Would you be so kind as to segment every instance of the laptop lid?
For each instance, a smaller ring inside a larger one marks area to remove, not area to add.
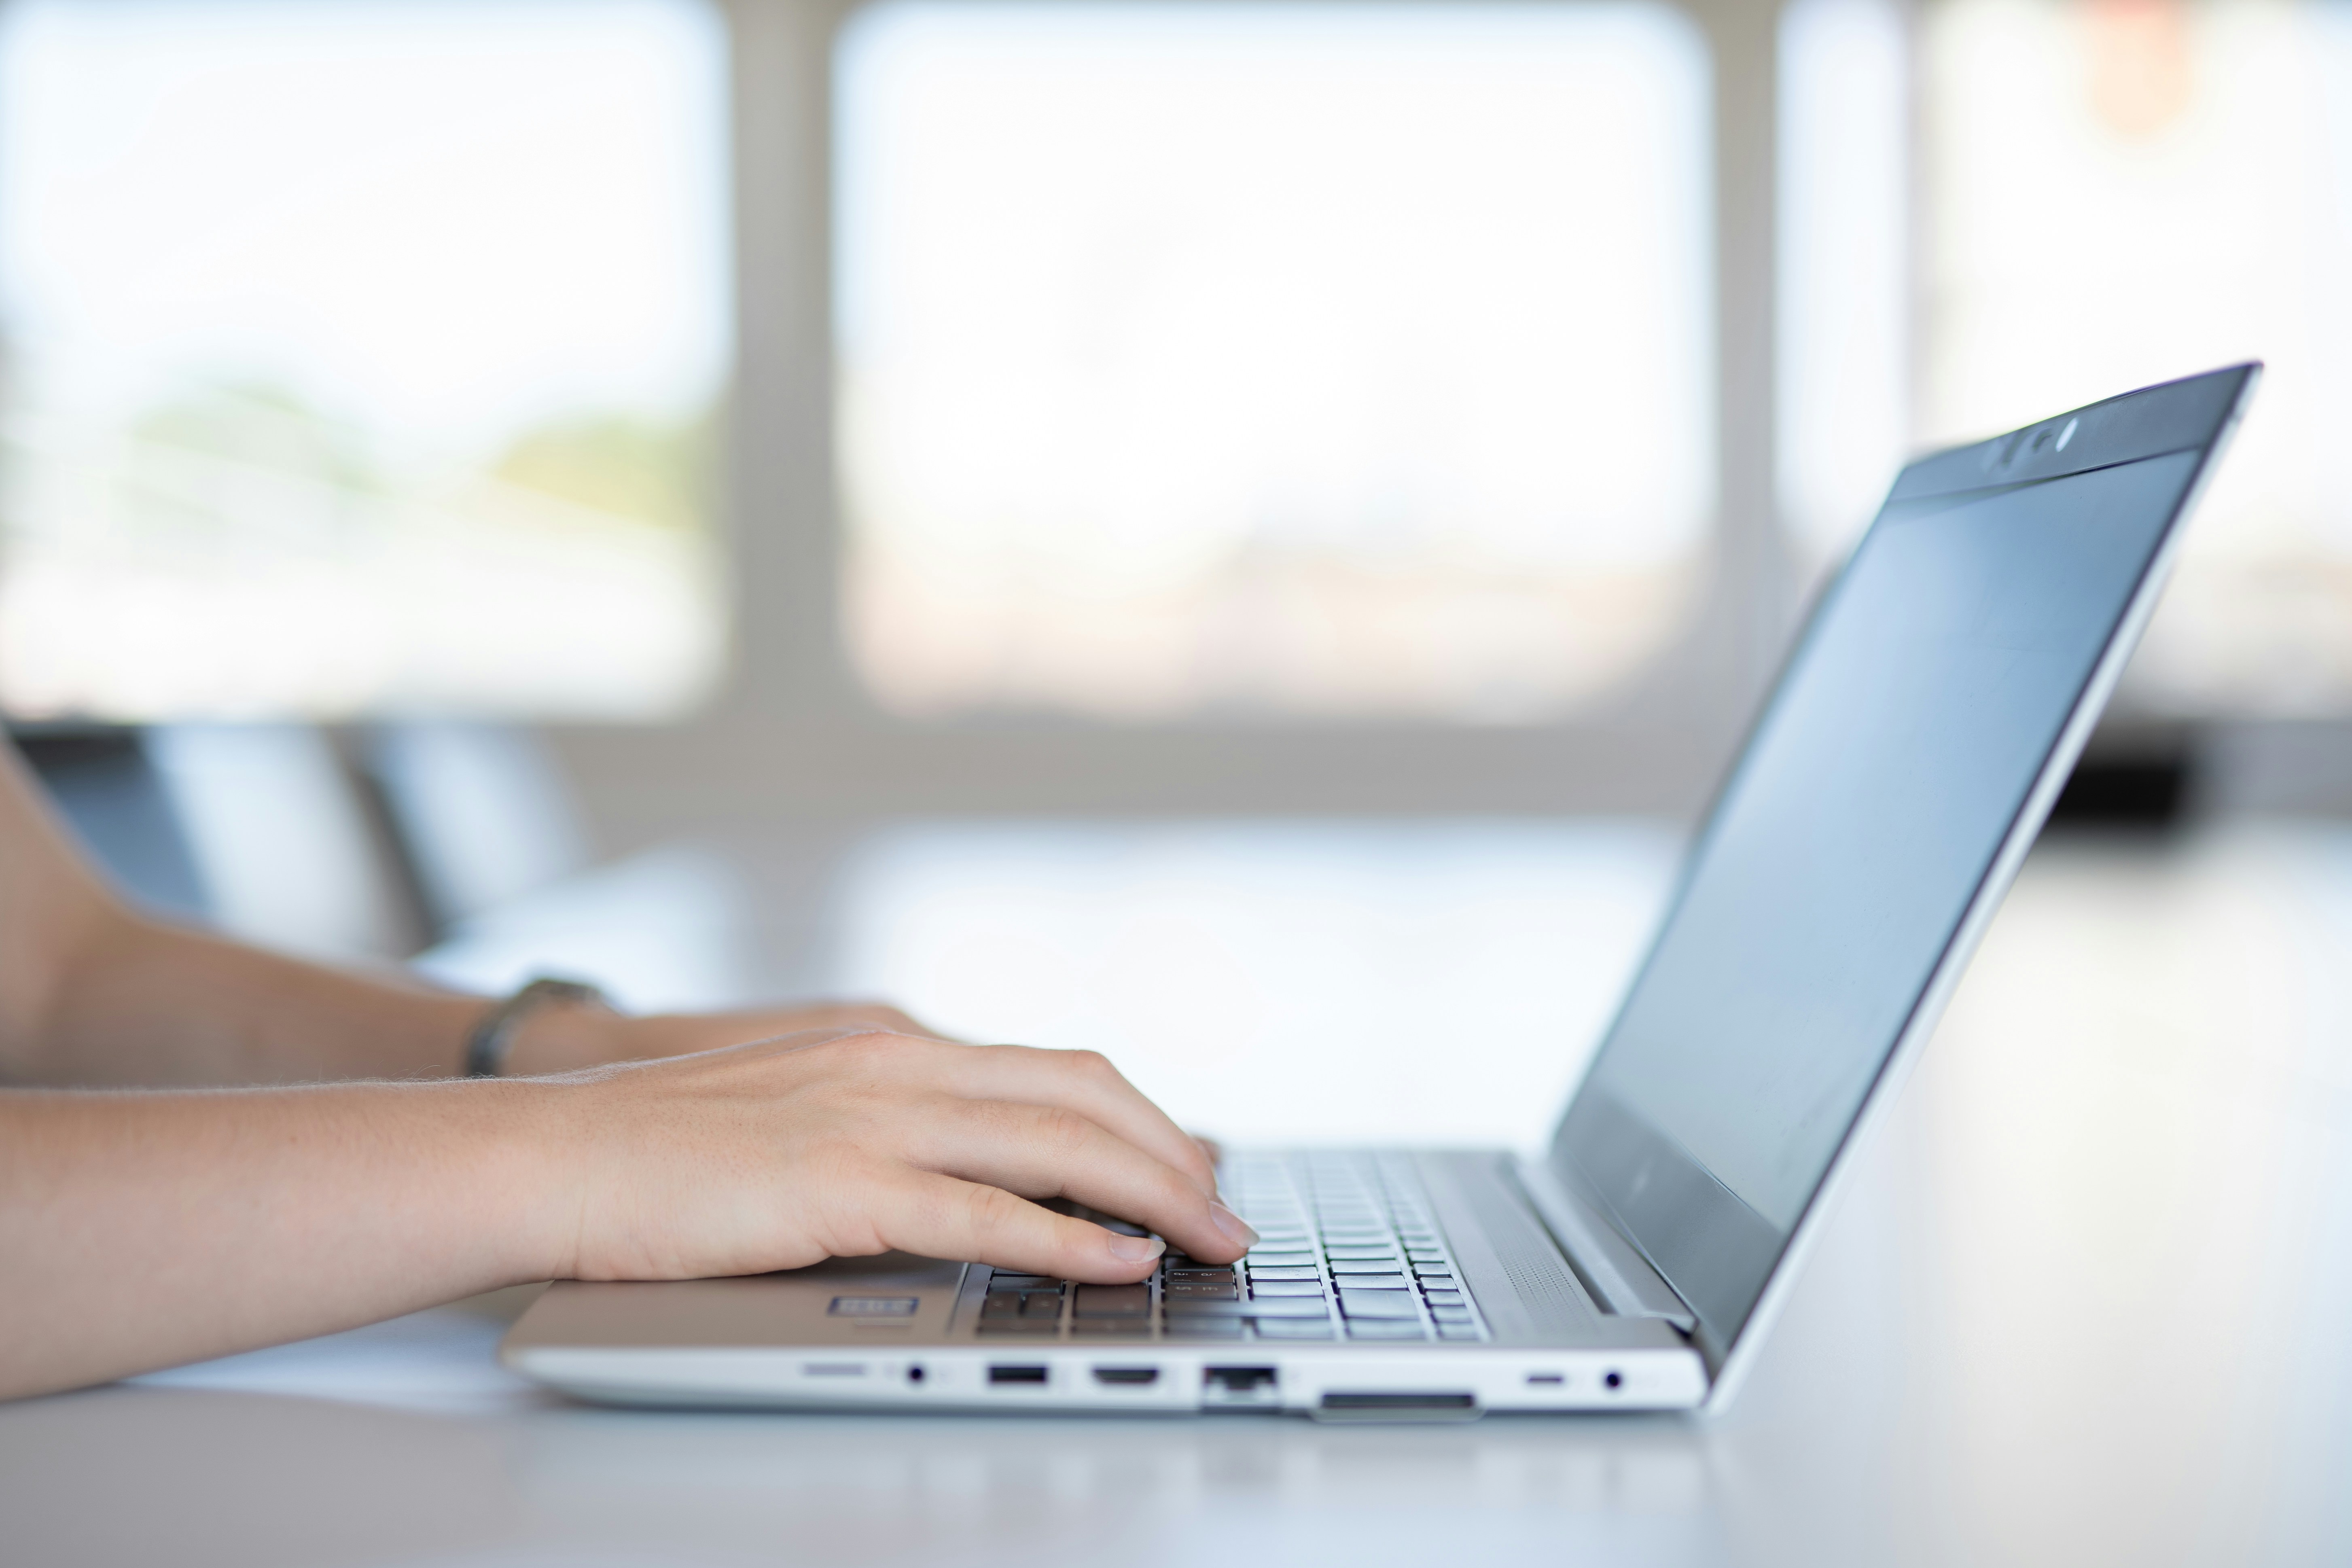
[[[1730,1352],[1759,1339],[1799,1242],[1864,1116],[1923,1040],[2078,755],[2151,608],[2189,504],[2260,369],[2243,365],[2128,395],[1910,464],[1803,631],[1703,826],[1661,930],[1558,1131],[1549,1157],[1556,1175],[1603,1208],[1693,1310],[1696,1341],[1727,1399]]]

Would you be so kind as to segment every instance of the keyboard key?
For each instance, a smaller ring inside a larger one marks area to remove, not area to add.
[[[1408,1287],[1405,1279],[1402,1274],[1392,1272],[1380,1273],[1356,1273],[1335,1269],[1333,1277],[1335,1283],[1344,1289],[1372,1289],[1403,1290]]]
[[[1440,1322],[1470,1322],[1474,1321],[1474,1315],[1469,1308],[1463,1306],[1433,1305],[1431,1310],[1432,1318]]]
[[[1328,1320],[1318,1321],[1274,1319],[1258,1321],[1255,1326],[1258,1338],[1265,1340],[1316,1340],[1328,1341],[1335,1337],[1335,1330]]]
[[[1254,1282],[1275,1281],[1318,1281],[1321,1277],[1319,1271],[1312,1267],[1280,1266],[1276,1267],[1259,1267],[1254,1265],[1248,1271],[1248,1277]]]
[[[1474,1324],[1441,1323],[1436,1328],[1441,1339],[1452,1341],[1470,1341],[1483,1339],[1483,1332]]]
[[[1234,1279],[1234,1269],[1229,1267],[1171,1268],[1166,1270],[1166,1280],[1173,1282],[1232,1284]]]
[[[1328,1307],[1321,1300],[1277,1299],[1247,1302],[1171,1300],[1163,1304],[1165,1319],[1171,1322],[1208,1318],[1252,1318],[1267,1317],[1318,1318],[1328,1316]]]
[[[1454,1289],[1429,1289],[1424,1281],[1424,1293],[1426,1300],[1433,1305],[1460,1306],[1465,1299],[1461,1291]]]
[[[1172,1321],[1166,1325],[1165,1333],[1170,1339],[1205,1339],[1239,1340],[1246,1337],[1248,1327],[1240,1320],[1192,1318],[1181,1321]]]
[[[1405,1340],[1421,1341],[1429,1337],[1418,1321],[1351,1320],[1347,1323],[1350,1339]]]
[[[1150,1336],[1150,1323],[1148,1319],[1076,1319],[1070,1324],[1073,1334],[1092,1339],[1110,1334],[1147,1340]]]
[[[1163,1299],[1171,1301],[1181,1300],[1234,1300],[1239,1298],[1238,1287],[1233,1283],[1216,1284],[1200,1284],[1171,1282],[1163,1287]]]
[[[1139,1317],[1149,1315],[1151,1293],[1146,1284],[1111,1286],[1081,1285],[1076,1293],[1075,1314],[1077,1318]]]
[[[992,1293],[983,1299],[981,1313],[982,1319],[1013,1318],[1018,1316],[1020,1298],[1013,1293]]]
[[[1058,1319],[1063,1300],[1059,1292],[1030,1292],[1021,1296],[1020,1317],[1024,1319]]]
[[[1305,1297],[1322,1298],[1325,1289],[1319,1281],[1313,1279],[1267,1279],[1254,1278],[1252,1283],[1253,1298],[1288,1297]]]
[[[1358,1290],[1342,1288],[1339,1294],[1342,1311],[1349,1318],[1374,1318],[1418,1321],[1419,1311],[1409,1292],[1381,1290]]]
[[[1024,1290],[1039,1289],[1057,1289],[1060,1282],[1046,1277],[1026,1274],[996,1273],[990,1279],[987,1288],[991,1292],[1002,1290]]]

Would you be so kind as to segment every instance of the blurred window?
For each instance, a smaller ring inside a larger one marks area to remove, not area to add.
[[[695,0],[17,0],[0,12],[0,323],[6,347],[5,576],[0,576],[0,700],[17,714],[88,713],[123,718],[416,710],[631,718],[669,714],[696,700],[716,676],[724,638],[713,570],[706,451],[727,357],[724,40],[717,17]]]
[[[1258,712],[1523,722],[1574,710],[1654,657],[1685,626],[1716,507],[1708,59],[1697,31],[1664,5],[1083,6],[893,0],[853,21],[837,55],[838,425],[847,527],[845,621],[855,668],[883,706],[907,715],[1028,708],[1129,720]]]
[[[1781,14],[1780,35],[1778,468],[1780,510],[1807,568],[1821,569],[1843,552],[1875,512],[1910,445],[1906,353],[1911,303],[1906,243],[1909,177],[1907,46],[1895,0],[1790,0]]]
[[[2338,3],[2189,4],[2177,0],[1940,0],[1927,11],[1923,41],[1925,240],[1920,434],[1934,444],[1977,437],[2139,384],[2260,356],[2271,372],[2188,540],[2180,573],[2124,689],[2144,710],[2305,713],[2352,705],[2352,7]]]

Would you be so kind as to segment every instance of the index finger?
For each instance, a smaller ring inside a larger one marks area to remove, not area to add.
[[[919,1256],[968,1261],[1087,1283],[1134,1283],[1150,1278],[1167,1244],[1153,1237],[1127,1237],[1085,1221],[1059,1215],[997,1187],[928,1172],[907,1170],[875,1195],[872,1228],[884,1246]]]
[[[1200,1142],[1183,1131],[1164,1111],[1131,1085],[1104,1056],[1093,1051],[1052,1050],[1011,1045],[950,1047],[936,1086],[960,1098],[1012,1101],[1074,1111],[1184,1174],[1207,1196],[1217,1195],[1216,1166]]]

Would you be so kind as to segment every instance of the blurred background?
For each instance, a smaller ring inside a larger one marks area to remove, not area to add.
[[[1185,913],[1202,875],[1283,931],[1367,911],[1480,910],[1444,939],[1486,962],[1531,932],[1580,932],[1610,955],[1573,1007],[1496,1026],[1591,1030],[1634,951],[1674,853],[1805,608],[1907,455],[2243,357],[2272,368],[2068,811],[2158,825],[2252,813],[2352,813],[2352,14],[2347,0],[0,0],[0,708],[89,838],[149,900],[308,951],[402,956],[467,936],[491,944],[444,973],[493,984],[548,949],[478,924],[551,886],[641,912],[824,884],[761,941],[762,984],[876,984],[1045,1037],[1108,1027],[1070,964],[1104,995],[1157,994],[1156,1026],[1197,1038],[1231,999],[1332,984],[1435,939],[1421,925],[1332,942],[1339,969],[1252,972],[1253,939]],[[718,925],[677,913],[657,1000],[725,992]],[[1368,883],[1330,839],[1250,836],[1310,816],[1386,837]],[[1145,976],[1072,888],[1141,900]]]

